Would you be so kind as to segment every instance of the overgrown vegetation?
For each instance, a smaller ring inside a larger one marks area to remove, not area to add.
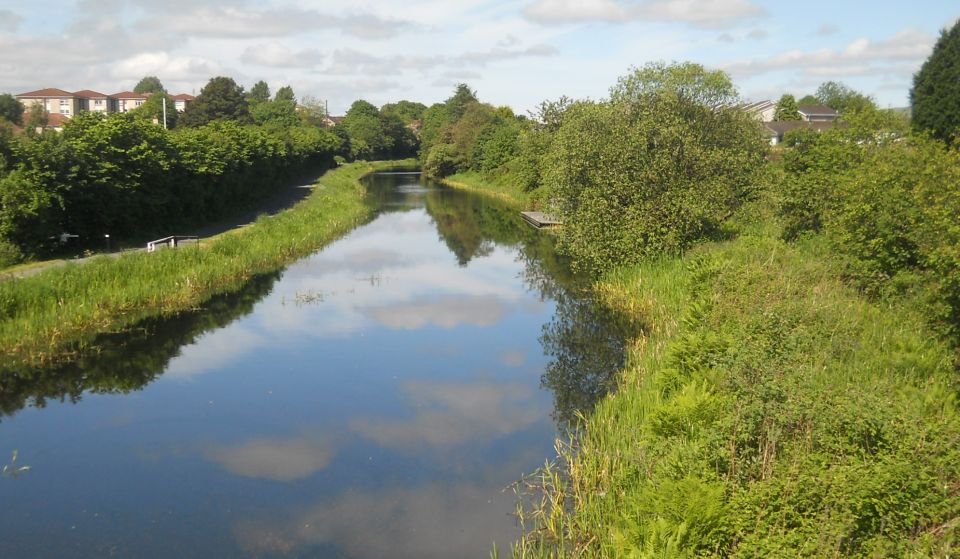
[[[603,102],[546,102],[531,120],[520,119],[511,158],[492,171],[479,168],[474,157],[482,130],[502,130],[466,87],[445,102],[430,109],[446,125],[433,125],[421,156],[428,170],[476,188],[509,195],[504,182],[533,186],[533,199],[561,215],[566,225],[558,233],[562,248],[601,279],[595,286],[609,308],[637,323],[627,366],[615,390],[587,415],[570,444],[560,444],[560,457],[522,484],[519,512],[526,534],[513,551],[521,557],[949,557],[960,548],[960,418],[957,407],[960,286],[960,157],[955,147],[911,131],[902,114],[877,109],[872,99],[839,83],[827,82],[808,100],[840,109],[843,124],[828,132],[801,129],[787,136],[786,147],[766,163],[757,129],[730,108],[735,94],[727,78],[691,64],[646,66],[622,78]]]
[[[0,282],[0,369],[9,370],[38,363],[70,359],[89,350],[97,333],[120,331],[145,318],[176,313],[196,307],[217,294],[237,290],[253,277],[272,272],[353,228],[369,213],[359,178],[374,170],[398,165],[356,163],[330,172],[320,179],[313,194],[292,209],[272,217],[261,218],[251,227],[227,233],[196,248],[127,254],[119,258],[99,257],[88,263],[47,270],[31,277]]]

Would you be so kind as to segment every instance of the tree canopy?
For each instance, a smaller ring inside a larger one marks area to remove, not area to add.
[[[777,104],[776,112],[774,118],[775,121],[797,121],[802,120],[798,111],[798,105],[793,95],[789,94],[783,94]]]
[[[17,125],[22,125],[22,120],[24,109],[23,105],[14,97],[8,93],[0,94],[0,118]]]
[[[146,76],[139,81],[134,88],[134,92],[139,94],[158,93],[166,91],[158,77],[154,76]]]
[[[856,112],[869,109],[875,109],[876,105],[872,98],[857,91],[840,82],[829,81],[823,83],[817,90],[815,96],[820,103],[834,109],[840,113]]]
[[[260,80],[253,85],[248,94],[248,99],[251,105],[256,103],[263,102],[270,100],[270,92],[268,84],[264,81]]]
[[[619,78],[616,84],[610,89],[611,101],[618,103],[636,103],[653,96],[667,95],[707,107],[718,107],[734,103],[737,98],[737,90],[728,75],[721,71],[708,71],[702,65],[690,62],[667,64],[663,62],[646,63],[642,68],[632,68],[630,73]]]
[[[291,86],[283,86],[277,91],[274,99],[278,101],[287,101],[296,102],[294,92]]]
[[[181,123],[186,126],[191,127],[201,126],[215,120],[232,120],[244,123],[251,120],[247,101],[243,87],[237,84],[232,78],[221,76],[211,79],[192,103],[188,105],[181,118]]]
[[[929,131],[934,137],[943,140],[955,140],[960,133],[960,21],[948,31],[944,30],[934,47],[932,53],[915,76],[910,94],[914,124],[917,129]]]
[[[179,114],[176,108],[175,101],[165,92],[159,92],[150,95],[144,104],[132,111],[134,114],[139,115],[159,123],[163,123],[164,111],[163,105],[166,104],[166,128],[171,129],[177,125]]]

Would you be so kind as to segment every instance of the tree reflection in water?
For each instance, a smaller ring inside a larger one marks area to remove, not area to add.
[[[49,400],[77,403],[85,392],[100,393],[126,393],[141,389],[163,373],[171,359],[178,355],[182,347],[192,343],[205,332],[221,328],[252,311],[255,304],[269,294],[280,273],[273,273],[252,278],[240,291],[216,296],[198,309],[173,316],[146,319],[123,333],[104,334],[97,337],[92,344],[97,352],[84,352],[76,361],[43,368],[25,368],[0,372],[0,417],[13,415],[28,405],[43,408]]]

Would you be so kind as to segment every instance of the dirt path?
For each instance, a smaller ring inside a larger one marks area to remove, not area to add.
[[[256,220],[258,216],[265,214],[274,215],[294,205],[309,196],[323,172],[301,178],[268,200],[258,208],[193,230],[172,232],[170,234],[194,235],[201,239],[214,236],[230,230],[247,226]],[[126,253],[144,251],[146,247],[125,249],[120,251],[107,253],[98,253],[88,257],[79,257],[38,263],[30,268],[6,272],[0,272],[0,281],[31,276],[48,269],[63,266],[69,263],[82,264],[100,256],[118,257]]]

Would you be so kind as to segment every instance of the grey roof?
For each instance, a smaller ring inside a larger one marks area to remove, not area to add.
[[[804,121],[777,121],[764,123],[764,125],[768,131],[770,136],[780,136],[790,131],[801,128],[808,128],[813,129],[819,132],[836,127],[843,127],[843,125],[834,121],[820,121],[816,122]]]
[[[798,112],[806,115],[831,116],[837,116],[839,113],[833,108],[823,105],[800,105],[798,108]]]

